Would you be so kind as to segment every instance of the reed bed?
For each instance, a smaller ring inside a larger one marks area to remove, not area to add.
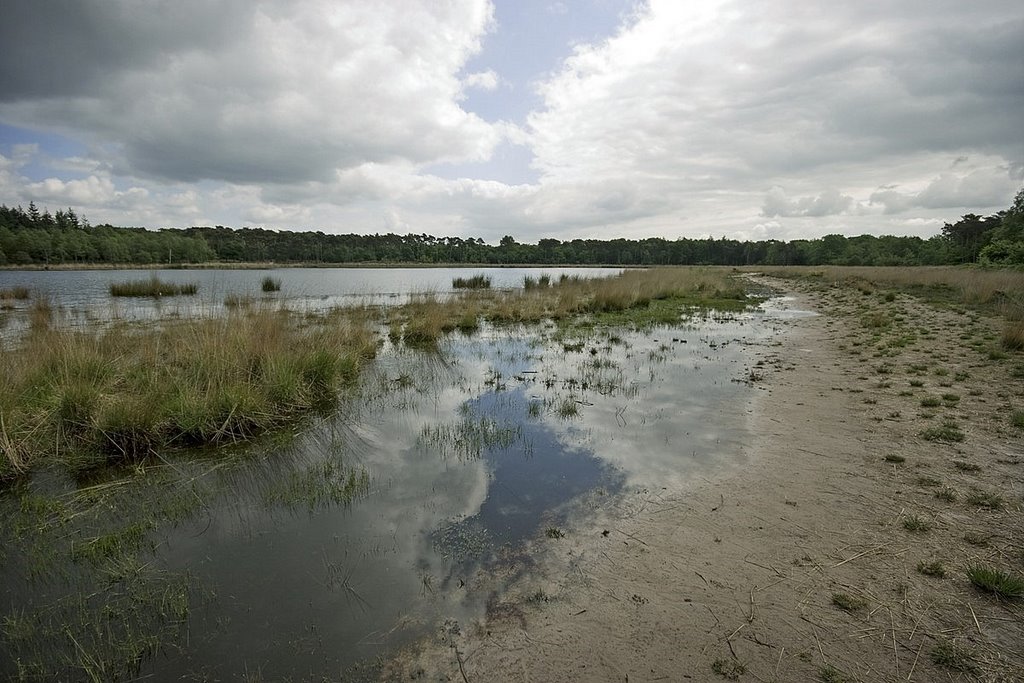
[[[148,279],[136,280],[110,284],[110,295],[116,297],[148,297],[157,298],[166,296],[189,295],[195,294],[198,289],[198,283],[173,283],[163,281],[153,275]]]
[[[270,276],[265,276],[261,282],[261,290],[266,293],[277,292],[281,290],[281,280]]]
[[[164,447],[194,447],[243,441],[284,426],[311,410],[331,405],[341,387],[356,380],[361,364],[375,352],[375,340],[365,320],[334,317],[299,322],[293,313],[261,307],[216,319],[187,320],[159,327],[118,326],[103,331],[47,326],[34,327],[19,348],[5,351],[0,358],[0,384],[6,388],[0,397],[0,479],[9,478],[52,459],[66,464],[135,460]]]
[[[4,288],[0,288],[0,301],[26,300],[30,298],[31,293],[28,287],[20,286],[13,286],[15,287]]]
[[[452,280],[452,286],[456,289],[490,289],[491,285],[491,280],[489,276],[482,274],[477,274],[466,278],[461,277],[457,277]]]

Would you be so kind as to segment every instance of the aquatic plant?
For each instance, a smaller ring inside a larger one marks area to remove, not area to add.
[[[452,286],[456,289],[489,289],[491,286],[491,278],[483,274],[476,274],[469,277],[457,277],[452,280]]]
[[[130,281],[118,283],[111,283],[109,287],[111,296],[118,297],[150,297],[157,298],[166,296],[187,295],[194,295],[198,289],[198,283],[173,283],[161,281],[157,276],[153,275],[148,279]]]
[[[261,288],[263,292],[278,292],[281,288],[281,280],[272,277],[268,275],[263,278],[261,282]]]

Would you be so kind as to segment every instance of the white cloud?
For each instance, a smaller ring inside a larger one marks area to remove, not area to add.
[[[491,69],[486,71],[473,73],[466,76],[464,80],[465,87],[470,88],[476,88],[489,91],[495,90],[498,87],[500,80],[496,72]]]

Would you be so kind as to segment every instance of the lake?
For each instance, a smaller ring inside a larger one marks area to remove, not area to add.
[[[357,394],[296,430],[244,447],[185,457],[168,454],[149,464],[75,478],[46,471],[0,499],[0,590],[5,606],[6,657],[0,672],[13,677],[27,661],[44,678],[82,675],[72,662],[84,648],[111,669],[166,680],[220,679],[257,674],[265,679],[373,679],[376,659],[443,627],[469,628],[485,619],[504,585],[533,576],[535,554],[576,534],[599,534],[602,515],[627,501],[645,500],[725,469],[743,466],[743,445],[751,440],[746,418],[765,393],[749,379],[757,358],[768,352],[781,318],[801,314],[778,298],[759,309],[739,314],[702,314],[674,325],[642,332],[608,328],[561,329],[553,324],[505,328],[484,327],[475,335],[450,334],[436,351],[415,351],[384,341]],[[317,278],[365,276],[359,292],[321,294],[330,297],[409,295],[388,278],[450,291],[450,278],[467,270],[276,271],[288,285],[309,276],[311,292],[329,291]],[[492,269],[495,286],[517,287],[526,273],[559,274],[563,269]],[[262,271],[221,271],[200,282],[256,286]],[[70,276],[94,278],[95,302],[118,272],[30,274]],[[354,480],[354,496],[339,495]],[[168,280],[186,271],[165,271]]]

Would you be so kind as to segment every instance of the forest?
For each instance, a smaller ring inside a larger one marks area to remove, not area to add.
[[[943,226],[940,233],[930,238],[864,235],[852,237],[834,234],[815,239],[784,241],[741,241],[723,238],[683,239],[541,239],[535,244],[521,243],[509,234],[493,246],[478,238],[436,237],[425,234],[336,234],[319,231],[268,230],[261,228],[198,227],[153,229],[92,224],[69,207],[52,213],[30,202],[29,208],[0,206],[0,267],[103,264],[176,265],[215,263],[270,262],[284,264],[416,263],[421,264],[737,265],[868,265],[891,266],[942,265],[974,263],[997,266],[1024,265],[1024,189],[1020,190],[1009,208],[987,217],[969,213]]]

